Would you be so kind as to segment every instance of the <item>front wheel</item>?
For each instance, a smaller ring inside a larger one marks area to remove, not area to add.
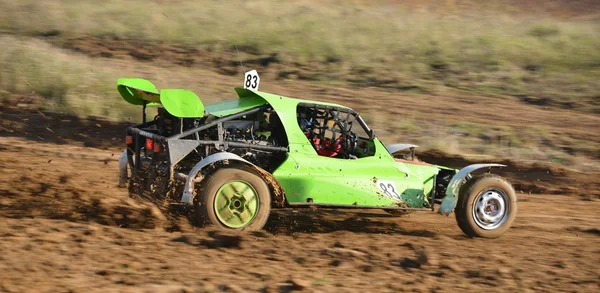
[[[464,233],[471,237],[496,238],[502,235],[505,231],[509,229],[516,216],[517,210],[517,198],[514,190],[510,183],[500,176],[492,174],[486,174],[473,178],[469,181],[461,188],[455,214],[459,226]]]
[[[266,224],[270,212],[271,198],[270,191],[265,181],[249,169],[251,168],[242,167],[220,168],[203,182],[195,203],[196,214],[199,222],[215,226],[224,230],[245,230],[249,231],[260,230]]]

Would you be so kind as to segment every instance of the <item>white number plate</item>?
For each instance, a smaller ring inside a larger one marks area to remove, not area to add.
[[[260,78],[256,70],[253,70],[246,72],[244,78],[244,87],[245,89],[254,90],[258,90],[260,81]]]

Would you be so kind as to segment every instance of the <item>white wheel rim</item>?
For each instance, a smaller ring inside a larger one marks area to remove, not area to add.
[[[487,230],[494,230],[501,226],[506,220],[510,207],[508,204],[506,193],[496,189],[489,189],[479,194],[474,203],[473,206],[472,212],[475,223],[481,228]]]

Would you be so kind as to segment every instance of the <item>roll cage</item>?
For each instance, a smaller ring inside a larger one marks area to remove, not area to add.
[[[159,123],[157,119],[134,126],[128,127],[126,131],[127,135],[133,138],[128,140],[128,146],[127,150],[129,166],[133,169],[140,169],[142,152],[146,155],[151,155],[147,147],[149,139],[156,150],[164,150],[168,153],[167,160],[171,169],[191,152],[195,150],[200,146],[211,146],[219,151],[223,151],[233,148],[243,148],[268,151],[281,152],[286,152],[290,149],[286,146],[263,145],[252,143],[239,142],[226,139],[224,123],[240,118],[272,110],[268,105],[265,105],[220,118],[209,115],[198,119],[188,118],[180,118],[173,128],[181,130],[169,136],[160,135],[154,127]],[[201,132],[215,127],[217,134],[217,139],[203,139],[200,135]],[[201,124],[187,129],[183,129],[184,124],[193,124]],[[210,117],[217,118],[211,121],[207,121]],[[204,156],[209,156],[207,152]]]
[[[352,152],[358,145],[358,136],[357,132],[353,132],[354,122],[358,122],[358,126],[367,135],[367,139],[372,140],[374,136],[373,132],[366,124],[359,113],[349,108],[309,103],[299,103],[297,107],[298,125],[307,138],[311,143],[319,155],[324,156],[348,158],[352,157]]]

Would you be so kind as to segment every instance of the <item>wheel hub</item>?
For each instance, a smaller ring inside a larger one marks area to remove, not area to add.
[[[242,206],[241,201],[236,199],[233,203],[233,208],[237,209],[241,207]]]
[[[258,195],[255,189],[247,182],[237,180],[239,181],[231,181],[225,184],[219,189],[215,198],[214,205],[215,212],[218,220],[226,226],[232,228],[240,228],[249,224],[257,214],[259,202]]]
[[[505,222],[508,213],[507,198],[503,192],[496,190],[487,190],[477,197],[473,206],[473,217],[477,225],[483,229],[490,230],[496,229]]]

